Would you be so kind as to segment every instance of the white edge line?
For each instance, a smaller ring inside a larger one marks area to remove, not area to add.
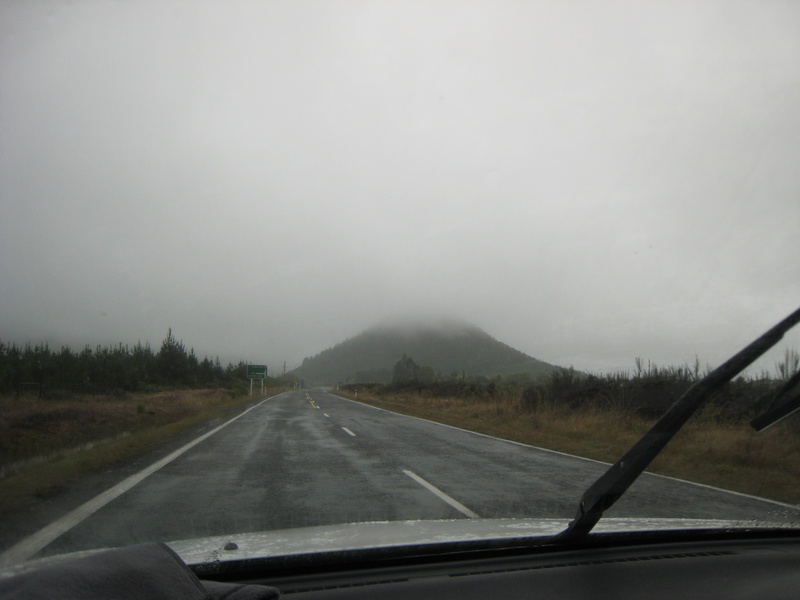
[[[479,436],[558,455],[590,462],[611,467],[611,463],[531,445],[465,429],[455,426],[434,421],[411,415],[407,415],[333,394],[338,398],[380,411],[400,416],[414,419]],[[645,475],[671,480],[741,497],[768,503],[795,510],[800,509],[800,505],[796,505],[735,491],[665,475],[645,471]]]
[[[411,471],[403,468],[403,473],[427,489],[448,504],[466,516],[472,519],[480,518],[479,515],[472,511],[462,504]]]
[[[27,560],[53,541],[131,488],[187,451],[265,402],[283,394],[279,394],[265,399],[214,429],[202,435],[142,470],[108,489],[87,502],[9,548],[0,555],[0,565],[10,565],[19,563]]]
[[[342,427],[343,430],[348,434],[353,437],[356,437],[356,434],[346,427]]]

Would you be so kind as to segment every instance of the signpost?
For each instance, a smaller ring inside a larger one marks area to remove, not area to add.
[[[255,365],[251,364],[247,366],[247,376],[250,380],[250,395],[252,395],[253,380],[258,378],[261,382],[261,392],[263,396],[264,390],[264,380],[267,376],[267,365]]]

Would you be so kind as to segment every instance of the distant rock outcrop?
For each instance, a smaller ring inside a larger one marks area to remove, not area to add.
[[[531,357],[495,339],[476,326],[463,322],[450,320],[431,322],[408,322],[384,324],[373,327],[310,358],[306,358],[301,366],[294,371],[307,385],[331,385],[339,383],[387,383],[391,381],[394,366],[404,355],[410,357],[420,366],[431,367],[439,377],[508,375],[518,373],[527,373],[534,377],[540,373],[549,373],[557,367]]]

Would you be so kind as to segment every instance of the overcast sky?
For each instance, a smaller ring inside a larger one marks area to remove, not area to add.
[[[794,0],[534,1],[168,1],[3,0],[0,11],[0,341],[72,345],[149,342],[157,348],[169,328],[200,355],[290,367],[388,317],[446,315],[470,321],[505,343],[548,362],[596,371],[633,367],[636,356],[662,364],[719,363],[800,305],[800,4]],[[793,332],[779,349],[800,346],[800,332]],[[761,364],[773,369],[774,355]]]

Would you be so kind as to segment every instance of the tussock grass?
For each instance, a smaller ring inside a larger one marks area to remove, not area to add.
[[[571,407],[563,403],[540,401],[527,403],[521,393],[512,389],[498,390],[496,397],[433,397],[422,392],[378,393],[360,390],[357,400],[392,410],[527,444],[613,463],[651,427],[655,419],[641,416],[624,402],[596,402]],[[753,431],[745,420],[723,420],[713,406],[695,415],[650,467],[652,472],[794,504],[800,503],[800,421],[795,417],[760,433]],[[354,394],[340,389],[339,395],[354,399]]]
[[[135,456],[151,451],[190,428],[212,419],[222,417],[252,401],[253,397],[231,394],[230,390],[175,390],[155,393],[102,397],[80,396],[55,400],[39,400],[31,398],[0,397],[0,512],[5,512],[60,493],[83,474],[108,467]]]
[[[80,395],[49,400],[9,396],[0,396],[0,469],[7,471],[22,461],[39,458],[81,446],[190,417],[209,407],[223,404],[231,400],[228,390],[179,390],[145,394],[132,394],[101,396]]]

